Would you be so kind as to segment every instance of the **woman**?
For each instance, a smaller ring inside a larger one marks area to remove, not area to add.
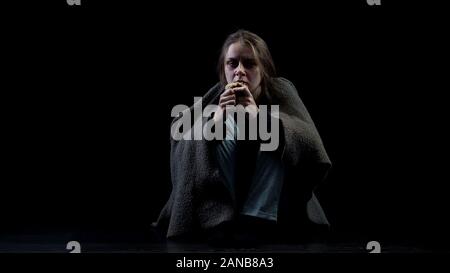
[[[247,31],[239,30],[228,37],[224,43],[218,64],[220,82],[210,89],[200,101],[203,108],[209,105],[219,105],[213,115],[215,124],[224,124],[227,137],[223,140],[171,140],[171,162],[172,192],[158,219],[158,226],[167,231],[167,237],[173,238],[201,232],[214,241],[230,241],[249,238],[250,234],[262,236],[256,239],[267,238],[272,229],[281,230],[284,235],[308,237],[318,226],[328,226],[328,222],[313,192],[314,188],[324,179],[331,165],[319,135],[310,116],[292,83],[285,79],[275,77],[275,70],[271,55],[265,42],[257,35]],[[280,138],[276,149],[268,151],[261,150],[264,140],[241,140],[236,137],[242,129],[236,119],[229,115],[227,109],[238,105],[245,107],[247,121],[255,120],[262,115],[262,105],[277,106],[280,111],[270,112],[269,125]],[[212,117],[199,117],[205,125]]]

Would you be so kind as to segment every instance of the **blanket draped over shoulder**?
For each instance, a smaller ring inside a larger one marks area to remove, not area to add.
[[[281,136],[279,153],[286,168],[286,177],[284,182],[278,215],[279,221],[303,223],[308,222],[328,225],[328,221],[313,191],[325,178],[331,164],[320,137],[316,128],[294,85],[289,81],[283,78],[272,78],[270,82],[270,94],[268,98],[271,104],[278,104]],[[233,206],[230,193],[226,190],[224,181],[213,153],[213,141],[203,140],[175,140],[171,138],[170,164],[172,188],[169,199],[163,208],[156,223],[158,227],[162,228],[167,231],[167,238],[191,232],[197,229],[207,229],[234,218],[236,213]],[[224,89],[219,82],[209,90],[202,98],[202,110],[206,105],[217,104],[221,93]],[[203,125],[208,121],[208,117],[198,117],[203,119]],[[173,123],[181,117],[174,118]],[[193,111],[194,104],[189,110]]]

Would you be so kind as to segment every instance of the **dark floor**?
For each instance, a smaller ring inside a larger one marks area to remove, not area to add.
[[[205,243],[198,242],[194,243],[179,243],[168,242],[153,230],[149,228],[148,232],[128,231],[110,231],[106,232],[82,231],[71,232],[63,231],[1,232],[0,237],[0,252],[27,253],[66,253],[71,251],[66,249],[68,241],[79,241],[82,253],[195,253],[199,252],[206,253],[234,253],[238,252],[265,253],[369,253],[366,249],[367,241],[352,239],[330,240],[326,242],[292,243],[270,243],[249,247],[212,247]],[[448,253],[448,250],[431,247],[419,246],[413,243],[389,241],[380,241],[381,253]]]

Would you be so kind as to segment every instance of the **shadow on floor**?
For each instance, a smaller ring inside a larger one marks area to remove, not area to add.
[[[167,240],[152,228],[147,230],[119,231],[56,231],[47,230],[0,233],[0,253],[68,253],[67,244],[71,241],[80,242],[82,253],[239,253],[345,253],[369,253],[366,247],[368,242],[358,239],[331,239],[319,242],[305,242],[265,243],[252,246],[224,247],[212,247],[204,242],[176,242]],[[448,250],[419,246],[403,242],[385,241],[379,241],[382,253],[425,253],[444,252],[448,254]]]

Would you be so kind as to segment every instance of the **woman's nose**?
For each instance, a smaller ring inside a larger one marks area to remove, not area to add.
[[[235,71],[235,75],[238,76],[244,76],[245,74],[245,70],[243,65],[241,64],[243,63],[238,63],[240,64],[236,67]]]

